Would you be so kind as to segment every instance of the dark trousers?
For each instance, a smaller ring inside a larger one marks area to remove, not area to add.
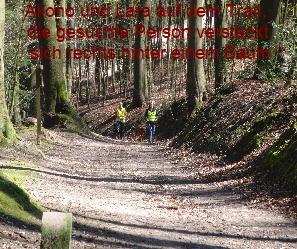
[[[118,121],[117,120],[116,124],[118,128],[120,138],[123,138],[124,136],[124,131],[125,133],[124,127],[125,129],[125,123]]]
[[[149,141],[150,142],[154,141],[153,140],[153,136],[155,135],[156,128],[156,124],[153,122],[147,122],[148,135]]]

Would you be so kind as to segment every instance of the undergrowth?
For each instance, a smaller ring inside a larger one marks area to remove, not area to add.
[[[296,90],[291,90],[280,89],[277,91],[271,91],[263,88],[259,88],[257,93],[256,91],[251,92],[237,91],[222,95],[213,96],[198,112],[194,119],[182,119],[178,117],[184,107],[184,101],[175,102],[169,110],[162,118],[163,121],[161,125],[167,127],[163,132],[164,137],[169,138],[174,137],[171,144],[172,147],[185,149],[190,152],[199,153],[209,153],[224,157],[225,161],[231,163],[237,163],[241,161],[247,162],[247,165],[253,165],[255,174],[261,175],[269,173],[269,180],[286,186],[292,193],[297,194],[297,163],[296,159],[297,143],[297,125],[295,116],[297,104]]]

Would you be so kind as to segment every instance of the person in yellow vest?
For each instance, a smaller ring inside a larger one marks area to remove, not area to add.
[[[119,133],[119,137],[122,139],[124,136],[126,119],[127,115],[127,111],[126,110],[123,106],[123,103],[121,102],[120,101],[119,106],[116,110],[116,125],[118,129]]]
[[[157,121],[158,119],[158,112],[156,108],[154,107],[154,103],[152,100],[149,104],[149,108],[147,109],[145,113],[145,117],[147,124],[148,133],[148,137],[150,144],[153,140],[153,138],[155,134]]]

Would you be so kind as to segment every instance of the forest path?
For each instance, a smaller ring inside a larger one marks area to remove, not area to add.
[[[297,248],[297,227],[295,221],[270,211],[243,204],[239,196],[222,188],[215,183],[206,183],[192,177],[182,164],[167,159],[150,144],[115,140],[102,137],[89,138],[65,134],[61,134],[61,141],[43,151],[47,160],[40,161],[41,166],[36,177],[26,189],[34,200],[38,201],[45,209],[52,211],[71,212],[74,220],[73,227],[73,248],[132,248],[136,249],[157,248],[263,248]]]

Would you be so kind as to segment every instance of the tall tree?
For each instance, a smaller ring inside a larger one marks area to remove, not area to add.
[[[68,97],[70,100],[71,96],[74,82],[74,61],[73,57],[67,59],[65,55],[66,61],[66,73],[67,89]],[[75,23],[74,18],[70,18],[68,21],[67,26],[74,29],[75,27]],[[69,42],[66,46],[68,51],[68,49],[74,49],[74,44],[71,42]],[[74,8],[74,0],[72,0],[67,3],[68,5],[66,6]]]
[[[187,80],[186,78],[187,85],[186,89],[187,93],[188,115],[190,116],[195,113],[196,110],[202,102],[206,97],[206,81],[204,67],[204,59],[197,59],[195,55],[195,51],[199,49],[203,49],[203,38],[199,38],[199,37],[195,35],[197,29],[202,29],[202,17],[199,17],[195,14],[190,14],[189,21],[190,36],[188,39],[188,49],[193,51],[192,55],[194,55],[187,59]],[[190,6],[197,6],[195,8],[204,7],[204,0],[190,0]]]
[[[4,61],[3,57],[4,53],[4,40],[5,28],[4,30],[5,24],[5,0],[0,0],[0,142],[2,142],[3,138],[7,138],[9,140],[13,141],[16,137],[14,129],[8,113],[7,107],[5,99],[4,77]]]
[[[64,40],[63,42],[59,42],[60,47],[59,47],[62,53],[61,59],[62,61],[63,62],[59,64],[62,65],[62,69],[65,85],[65,87],[68,91],[66,83],[67,82],[66,75],[66,69],[67,71],[66,64],[66,43]],[[59,17],[57,19],[56,23],[57,28],[66,30],[67,26],[66,23],[66,19],[67,18],[63,17],[63,12],[61,9],[58,13]],[[57,7],[58,6],[63,8],[64,11],[66,8],[66,0],[56,0]],[[71,93],[68,93],[67,97],[70,96]]]
[[[269,46],[271,51],[271,58],[258,58],[257,61],[257,68],[255,72],[254,77],[257,78],[261,72],[267,65],[267,60],[272,60],[273,62],[275,52],[273,49],[273,43],[275,42],[274,38],[277,32],[277,29],[273,27],[273,23],[278,24],[279,24],[281,0],[261,0],[260,5],[261,5],[261,9],[262,17],[259,18],[258,24],[259,30],[264,30],[262,29],[266,27],[268,28],[267,35],[266,37],[264,31],[259,35],[258,40],[258,48],[259,50],[267,48],[267,46]]]
[[[226,59],[224,55],[227,42],[227,38],[224,38],[221,33],[218,38],[215,39],[215,47],[219,52],[219,58],[214,60],[215,70],[215,88],[217,89],[221,87],[225,84],[228,83],[227,80],[226,63]],[[220,29],[227,28],[227,17],[226,4],[226,0],[216,0],[215,3],[215,7],[219,7],[220,11],[220,15],[215,15],[215,27],[216,29]]]
[[[66,61],[61,57],[65,55],[60,48],[60,45],[55,34],[57,29],[55,18],[55,16],[50,16],[44,15],[44,17],[37,17],[37,25],[40,25],[41,29],[47,28],[51,34],[49,37],[45,37],[41,36],[39,39],[39,47],[43,49],[43,51],[50,51],[43,55],[41,62],[44,67],[43,74],[44,87],[45,105],[46,112],[61,112],[66,113],[69,111],[70,107],[68,100],[66,89],[65,75],[64,72],[65,66],[63,63]],[[36,0],[36,4],[45,9],[50,8],[54,8],[53,0]]]
[[[143,106],[147,96],[146,95],[146,61],[145,56],[142,58],[140,53],[140,57],[134,59],[134,79],[133,100],[132,105],[135,107],[139,107]],[[145,50],[146,42],[146,37],[145,33],[141,33],[135,39],[135,50],[140,49]],[[142,10],[137,19],[137,24],[141,24],[145,26],[146,28],[148,25],[148,17],[143,17],[142,12]],[[148,6],[149,1],[147,0],[142,0],[144,1],[140,1],[140,5],[139,6],[143,7]]]
[[[293,23],[295,26],[291,34],[293,37],[291,44],[292,44],[291,64],[289,68],[285,86],[287,87],[292,86],[297,70],[297,50],[296,52],[297,46],[297,0],[294,0],[293,5],[293,9],[292,7],[293,13]]]

